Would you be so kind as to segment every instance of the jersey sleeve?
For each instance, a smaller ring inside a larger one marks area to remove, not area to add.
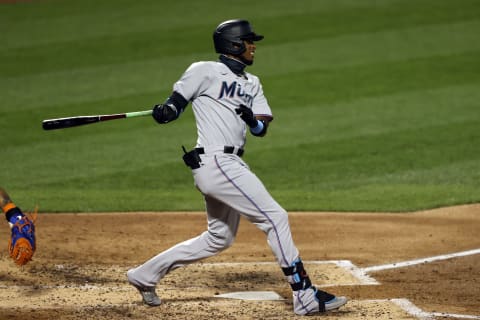
[[[261,83],[258,83],[258,89],[257,93],[254,97],[252,108],[254,114],[258,116],[262,116],[269,117],[273,120],[273,117],[271,109],[265,96],[263,90]]]
[[[202,62],[196,62],[189,66],[189,67],[184,73],[179,80],[175,83],[173,87],[173,91],[175,91],[182,95],[185,99],[189,101],[194,99],[199,96],[202,92],[208,88],[208,78],[210,73],[209,68],[207,64]]]

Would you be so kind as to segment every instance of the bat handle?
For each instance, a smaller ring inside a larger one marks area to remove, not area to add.
[[[145,111],[141,111],[131,112],[119,114],[101,115],[99,119],[99,121],[104,121],[118,119],[124,118],[128,118],[144,116],[150,115],[152,114],[152,110],[147,110]]]
[[[135,117],[143,116],[147,116],[152,114],[153,110],[145,110],[147,111],[143,111],[129,112],[125,114],[126,116],[126,118]]]

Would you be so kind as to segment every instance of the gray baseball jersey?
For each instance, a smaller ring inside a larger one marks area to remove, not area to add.
[[[162,252],[138,267],[129,270],[127,274],[130,282],[138,286],[152,287],[156,285],[167,273],[176,268],[214,255],[232,244],[237,232],[241,214],[266,233],[268,242],[280,266],[287,267],[299,258],[299,253],[292,240],[287,213],[271,196],[257,176],[251,172],[248,166],[238,155],[224,152],[224,146],[232,146],[237,150],[245,145],[247,130],[245,123],[234,110],[241,104],[248,105],[256,115],[273,117],[258,78],[252,74],[236,75],[223,62],[198,62],[191,65],[172,89],[191,102],[196,121],[198,136],[196,147],[204,147],[205,153],[200,155],[202,162],[200,168],[192,170],[195,184],[205,197],[208,223],[208,230],[197,237],[180,243],[169,249]]]
[[[244,121],[236,114],[235,109],[241,104],[251,107],[255,115],[272,116],[271,110],[263,93],[264,92],[257,76],[247,73],[243,76],[236,75],[222,62],[198,62],[193,64],[188,68],[179,81],[172,88],[186,99],[192,101],[192,108],[195,115],[198,137],[197,146],[244,146],[247,129]]]

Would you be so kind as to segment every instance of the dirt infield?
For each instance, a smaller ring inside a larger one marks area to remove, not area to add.
[[[8,259],[7,248],[9,230],[6,222],[0,230],[0,242],[5,244],[0,251],[0,319],[272,319],[293,319],[292,306],[290,290],[274,260],[263,233],[245,220],[241,222],[237,239],[232,247],[215,257],[172,272],[158,285],[157,290],[164,303],[159,307],[152,308],[142,305],[135,289],[126,284],[125,271],[172,245],[197,235],[206,229],[205,213],[163,213],[40,214],[37,225],[38,248],[33,261],[23,268],[18,268]],[[461,316],[480,320],[480,204],[403,214],[373,213],[289,213],[293,236],[312,279],[315,284],[337,294],[348,296],[351,301],[340,311],[328,314],[330,319],[444,319]],[[220,298],[215,295],[236,292],[250,292],[267,291],[279,293],[281,299],[274,301],[256,301]],[[446,256],[454,252],[459,256]]]

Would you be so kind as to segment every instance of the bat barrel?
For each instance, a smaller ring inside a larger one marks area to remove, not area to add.
[[[44,130],[50,130],[67,128],[90,124],[102,121],[106,121],[111,120],[127,118],[144,116],[151,115],[153,110],[147,110],[145,111],[140,111],[118,114],[101,115],[87,116],[80,116],[63,118],[43,120],[42,126]]]
[[[41,123],[44,130],[50,130],[66,128],[94,123],[100,121],[99,116],[81,116],[77,117],[74,117],[54,119],[45,120]]]

